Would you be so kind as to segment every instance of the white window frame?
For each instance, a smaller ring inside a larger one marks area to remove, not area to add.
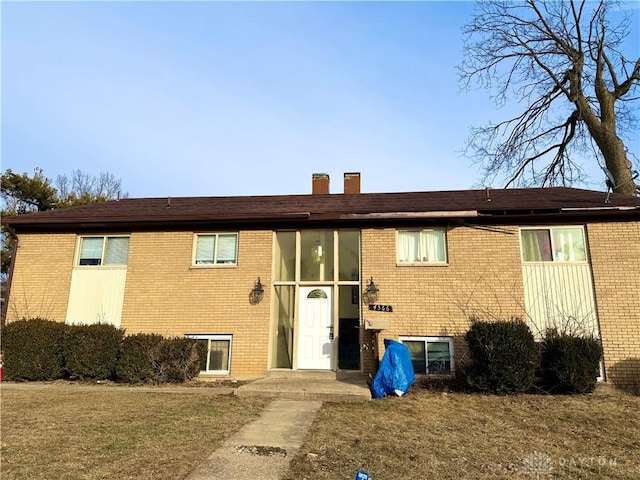
[[[416,373],[416,375],[422,375],[430,377],[447,378],[453,377],[455,373],[454,348],[453,337],[427,336],[400,336],[399,339],[400,343],[404,343],[404,341],[422,341],[425,345],[425,373]],[[449,354],[450,372],[445,374],[429,374],[428,343],[444,343],[445,341],[449,346]]]
[[[207,346],[207,369],[199,371],[201,375],[229,375],[230,373],[232,354],[233,335],[227,334],[187,334],[186,337],[198,340],[208,340]],[[211,345],[211,341],[229,341],[229,347],[227,369],[219,370],[212,370],[208,369],[210,345]]]
[[[448,265],[448,248],[447,229],[443,227],[431,227],[429,228],[406,228],[396,229],[396,261],[398,266],[416,266],[420,265],[433,266],[444,266]],[[422,253],[424,249],[423,240],[423,232],[433,232],[435,231],[442,233],[443,240],[444,260],[428,260],[420,259],[416,261],[401,261],[400,248],[400,234],[403,232],[415,232],[420,233],[419,242],[419,248]]]
[[[524,264],[583,264],[587,264],[589,261],[589,255],[586,231],[584,225],[556,225],[554,226],[533,226],[521,227],[519,230],[520,254],[521,262]],[[584,249],[585,259],[572,261],[555,258],[557,253],[553,234],[554,230],[561,230],[563,229],[573,229],[582,231],[582,237],[584,245]],[[523,232],[532,230],[546,230],[549,234],[551,249],[551,260],[525,260],[524,257]]]
[[[194,233],[192,251],[192,257],[191,266],[194,268],[223,268],[236,267],[238,263],[239,235],[238,232],[197,232],[199,233]],[[214,258],[218,255],[219,236],[235,236],[235,253],[234,251],[235,261],[231,263],[218,262],[216,257],[213,259],[213,263],[197,263],[197,258],[198,239],[201,237],[215,237],[215,243]]]
[[[128,252],[130,245],[130,235],[110,235],[107,234],[103,235],[80,235],[78,238],[76,252],[76,257],[73,265],[77,268],[122,268],[128,266]],[[125,238],[129,240],[129,243],[127,247],[127,262],[120,264],[105,264],[106,248],[108,238]],[[100,263],[96,265],[81,265],[80,263],[82,259],[82,248],[85,239],[96,239],[101,237],[102,243]]]

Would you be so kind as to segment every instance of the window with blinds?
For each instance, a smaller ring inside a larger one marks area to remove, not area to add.
[[[215,234],[196,234],[195,240],[193,264],[202,266],[211,265],[233,265],[237,264],[237,257],[238,233],[217,233]]]
[[[128,260],[129,240],[129,236],[92,236],[90,237],[81,237],[78,259],[78,266],[118,266],[127,265]]]

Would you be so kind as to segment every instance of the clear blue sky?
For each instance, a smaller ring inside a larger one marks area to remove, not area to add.
[[[462,26],[469,20],[474,4],[465,2],[55,2],[2,2],[2,167],[22,174],[40,166],[50,179],[80,169],[93,175],[106,170],[121,178],[131,197],[210,195],[251,195],[310,193],[312,172],[329,173],[334,193],[342,192],[343,172],[361,171],[364,192],[466,189],[478,182],[479,170],[460,154],[471,126],[504,119],[506,113],[495,109],[485,91],[460,92],[454,68],[462,59]],[[601,173],[596,170],[592,188],[604,188]],[[630,145],[635,156],[640,153],[637,134]]]

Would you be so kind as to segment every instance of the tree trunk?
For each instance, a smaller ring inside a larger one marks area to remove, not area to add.
[[[602,152],[605,161],[605,165],[613,177],[615,184],[613,187],[613,192],[625,195],[634,196],[637,194],[637,187],[632,177],[631,162],[628,160],[625,147],[622,141],[614,132],[602,125],[598,132],[593,131],[589,128],[594,140]]]

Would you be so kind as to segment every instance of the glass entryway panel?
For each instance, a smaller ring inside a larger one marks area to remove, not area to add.
[[[272,349],[271,368],[292,368],[293,343],[295,302],[295,286],[291,285],[285,285],[283,286],[274,286],[275,300],[274,323],[275,331],[272,332]]]
[[[339,281],[355,281],[359,280],[359,242],[360,234],[358,230],[338,230],[339,240],[339,248],[338,252],[339,262]]]
[[[274,268],[274,279],[277,281],[295,281],[295,266],[296,244],[296,232],[276,232],[276,246]]]
[[[334,269],[334,251],[333,230],[302,230],[301,235],[301,281],[333,281]]]
[[[346,370],[358,370],[360,367],[360,338],[359,319],[359,308],[360,304],[359,295],[359,286],[341,286],[338,288],[339,296],[339,318],[338,341],[338,368]]]

